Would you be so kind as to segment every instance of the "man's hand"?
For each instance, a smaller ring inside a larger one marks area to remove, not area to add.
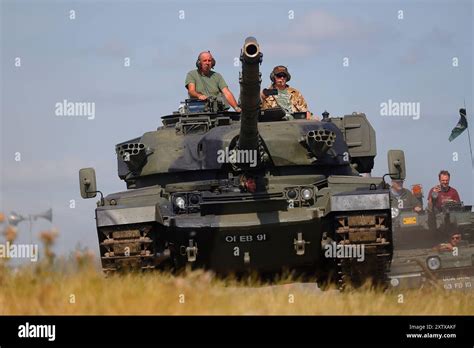
[[[416,206],[415,208],[414,206],[414,211],[418,213],[422,211],[422,208],[418,206]]]
[[[200,100],[207,100],[208,98],[207,96],[203,94],[196,91],[196,87],[194,83],[190,83],[185,87],[188,89],[188,93],[191,98],[196,98]]]
[[[238,105],[232,93],[229,89],[230,88],[226,87],[222,89],[222,92],[227,101],[231,107],[233,107],[237,112]]]
[[[435,192],[439,193],[441,191],[441,187],[438,185],[433,188],[433,192]]]
[[[238,106],[237,105],[234,109],[235,111],[240,113],[242,111],[240,107]]]
[[[263,89],[263,91],[261,93],[262,98],[265,99],[267,97],[271,96],[278,95],[278,90],[276,89]]]

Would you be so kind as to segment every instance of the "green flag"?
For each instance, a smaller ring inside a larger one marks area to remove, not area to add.
[[[457,137],[466,129],[467,129],[468,125],[466,114],[466,109],[463,108],[459,110],[460,114],[460,119],[457,124],[453,129],[449,138],[449,141],[452,141]]]

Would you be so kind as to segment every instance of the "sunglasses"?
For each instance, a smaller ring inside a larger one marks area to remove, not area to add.
[[[287,78],[287,75],[284,73],[281,73],[274,75],[279,78]]]

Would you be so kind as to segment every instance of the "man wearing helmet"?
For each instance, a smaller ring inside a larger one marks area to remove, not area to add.
[[[196,62],[197,69],[188,72],[185,82],[185,87],[187,88],[189,96],[193,98],[197,98],[201,100],[205,100],[209,97],[219,97],[223,94],[229,105],[233,107],[235,111],[239,112],[241,111],[233,95],[221,74],[210,70],[215,67],[215,61],[212,55],[208,50],[200,53]]]
[[[307,112],[307,119],[311,119],[311,114],[308,110],[307,104],[302,94],[296,89],[291,87],[286,83],[292,78],[286,67],[281,65],[275,67],[270,75],[270,78],[272,82],[270,89],[276,89],[277,93],[268,94],[268,89],[264,90],[261,95],[262,101],[262,109],[278,108],[278,107],[284,110],[286,115],[285,119],[293,119],[292,114],[296,112]]]

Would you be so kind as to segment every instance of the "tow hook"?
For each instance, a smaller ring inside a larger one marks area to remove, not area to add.
[[[310,244],[310,242],[306,242],[303,238],[303,236],[302,232],[298,232],[297,237],[297,239],[294,239],[294,246],[297,255],[304,255],[305,253],[305,246],[306,244]]]
[[[185,252],[187,256],[187,261],[190,262],[195,262],[196,260],[197,254],[198,252],[197,243],[195,243],[191,238],[189,241],[189,245],[190,246],[186,247]]]

